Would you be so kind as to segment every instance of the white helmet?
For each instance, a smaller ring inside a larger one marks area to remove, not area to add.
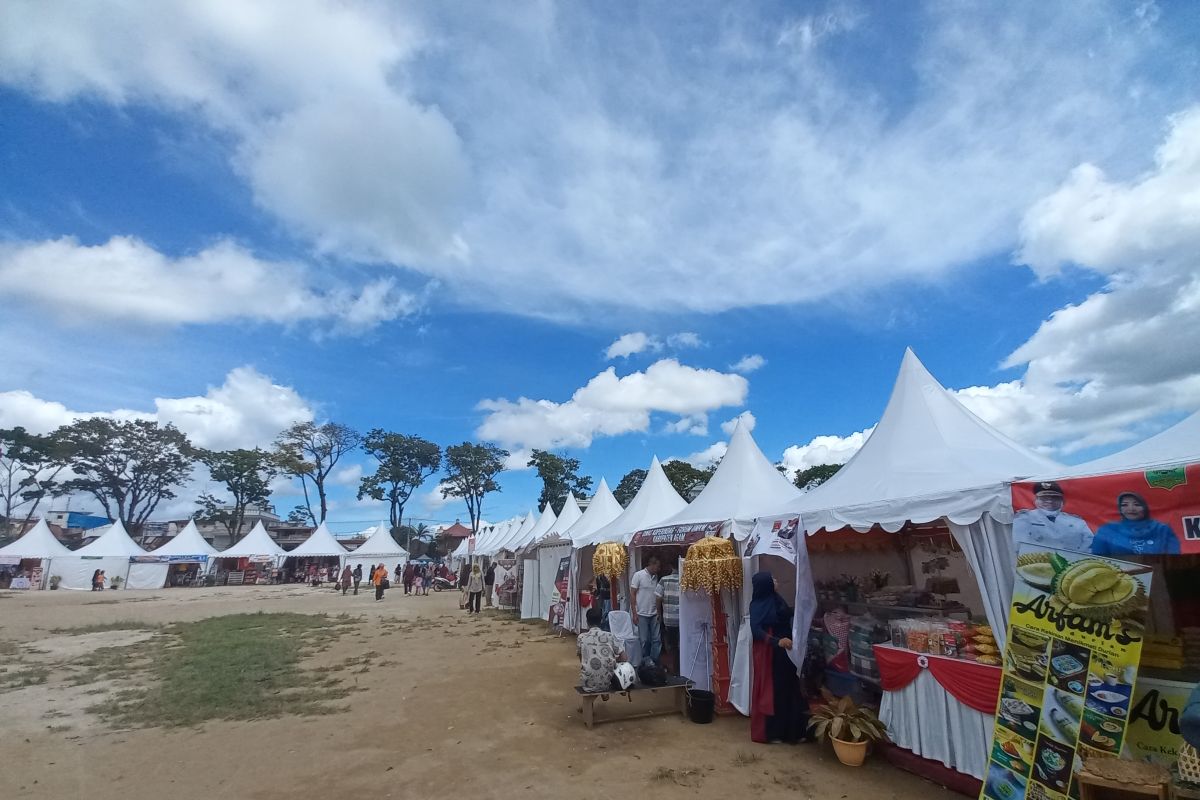
[[[628,690],[636,683],[636,672],[633,666],[627,662],[621,662],[616,665],[614,676],[622,690]]]

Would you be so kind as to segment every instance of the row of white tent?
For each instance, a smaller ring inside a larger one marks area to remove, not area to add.
[[[120,577],[128,589],[163,588],[171,563],[201,562],[211,569],[217,559],[251,559],[273,563],[289,557],[339,558],[339,565],[362,565],[365,570],[378,563],[404,563],[408,558],[408,552],[397,543],[384,523],[375,526],[364,542],[352,551],[343,546],[322,522],[304,542],[287,552],[273,540],[260,522],[245,536],[224,551],[218,551],[201,536],[194,522],[190,521],[178,534],[154,550],[147,551],[130,536],[120,521],[107,526],[96,539],[74,552],[59,542],[43,519],[17,540],[0,549],[0,556],[42,560],[44,582],[54,575],[60,578],[60,589],[90,589],[92,576],[96,570],[103,570],[109,578]]]
[[[1020,480],[1049,480],[1145,469],[1200,460],[1200,411],[1157,435],[1114,455],[1069,468],[1008,438],[972,413],[928,372],[911,350],[907,350],[885,412],[861,449],[827,483],[802,494],[773,467],[742,424],[735,427],[724,458],[705,489],[689,505],[675,492],[656,458],[638,494],[621,510],[604,481],[583,514],[572,496],[556,518],[551,508],[480,532],[472,553],[489,556],[510,550],[523,559],[522,617],[545,619],[559,591],[555,584],[564,558],[570,558],[570,581],[564,627],[580,630],[582,614],[575,601],[590,569],[590,548],[605,541],[637,544],[638,533],[704,527],[706,532],[733,538],[744,549],[747,539],[770,535],[777,522],[799,519],[799,528],[810,535],[822,531],[900,531],[907,525],[942,521],[960,545],[977,580],[987,618],[1003,644],[1013,581],[1011,483]],[[794,557],[797,662],[801,658],[816,599],[804,547]],[[735,685],[748,692],[748,627],[739,624],[748,610],[749,575],[762,566],[760,555],[745,559],[746,594],[730,616],[730,641],[742,634],[733,654]],[[974,723],[981,747],[976,747],[962,771],[981,774],[993,720],[982,718]],[[639,567],[642,547],[630,550],[630,572]],[[685,624],[681,628],[681,651],[690,653]],[[455,555],[468,556],[471,547],[465,542]],[[708,675],[689,675],[704,684]]]

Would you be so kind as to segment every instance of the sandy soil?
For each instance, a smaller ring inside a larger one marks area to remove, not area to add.
[[[950,800],[956,796],[876,760],[857,770],[841,766],[825,746],[756,746],[749,741],[748,720],[732,716],[703,727],[670,715],[584,729],[573,690],[578,668],[572,639],[547,636],[544,628],[497,617],[470,618],[457,609],[457,594],[407,598],[394,591],[382,602],[302,587],[239,587],[103,594],[67,592],[0,593],[0,643],[19,643],[24,663],[59,664],[97,647],[137,642],[149,633],[128,630],[72,635],[49,631],[128,620],[159,624],[255,610],[350,614],[363,619],[357,629],[311,660],[315,666],[375,652],[370,670],[345,675],[360,691],[351,695],[347,713],[243,722],[212,722],[198,728],[114,730],[83,711],[105,686],[69,687],[55,676],[46,684],[0,692],[0,798],[175,799],[228,797],[260,800],[354,796],[487,798],[552,797],[606,800],[624,797],[717,797]],[[14,656],[0,656],[0,666],[14,667]]]

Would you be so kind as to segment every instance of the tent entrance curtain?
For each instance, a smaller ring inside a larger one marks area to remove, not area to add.
[[[1003,648],[1007,640],[1006,632],[1015,576],[1012,535],[1012,524],[995,521],[990,515],[985,514],[978,520],[965,526],[948,520],[948,525],[955,540],[963,551],[980,587],[986,616],[999,646]]]

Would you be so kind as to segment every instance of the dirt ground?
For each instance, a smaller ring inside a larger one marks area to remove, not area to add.
[[[755,745],[749,741],[749,721],[737,715],[700,726],[671,715],[584,728],[573,689],[579,673],[572,639],[547,635],[544,624],[527,625],[502,616],[469,617],[457,609],[457,593],[409,598],[394,590],[378,604],[369,593],[343,597],[330,590],[283,586],[169,590],[158,592],[0,592],[0,654],[0,666],[15,669],[41,664],[52,673],[45,684],[0,690],[0,798],[107,799],[211,798],[456,797],[477,798],[552,797],[606,800],[623,797],[717,797],[951,800],[959,797],[875,759],[859,770],[840,766],[827,746]],[[132,620],[154,625],[257,610],[354,615],[361,624],[327,651],[310,657],[311,667],[373,653],[370,667],[344,676],[358,689],[342,704],[343,714],[213,723],[186,729],[115,729],[85,711],[110,686],[72,686],[53,669],[96,648],[143,642],[151,631],[117,630],[72,635],[50,631]]]

